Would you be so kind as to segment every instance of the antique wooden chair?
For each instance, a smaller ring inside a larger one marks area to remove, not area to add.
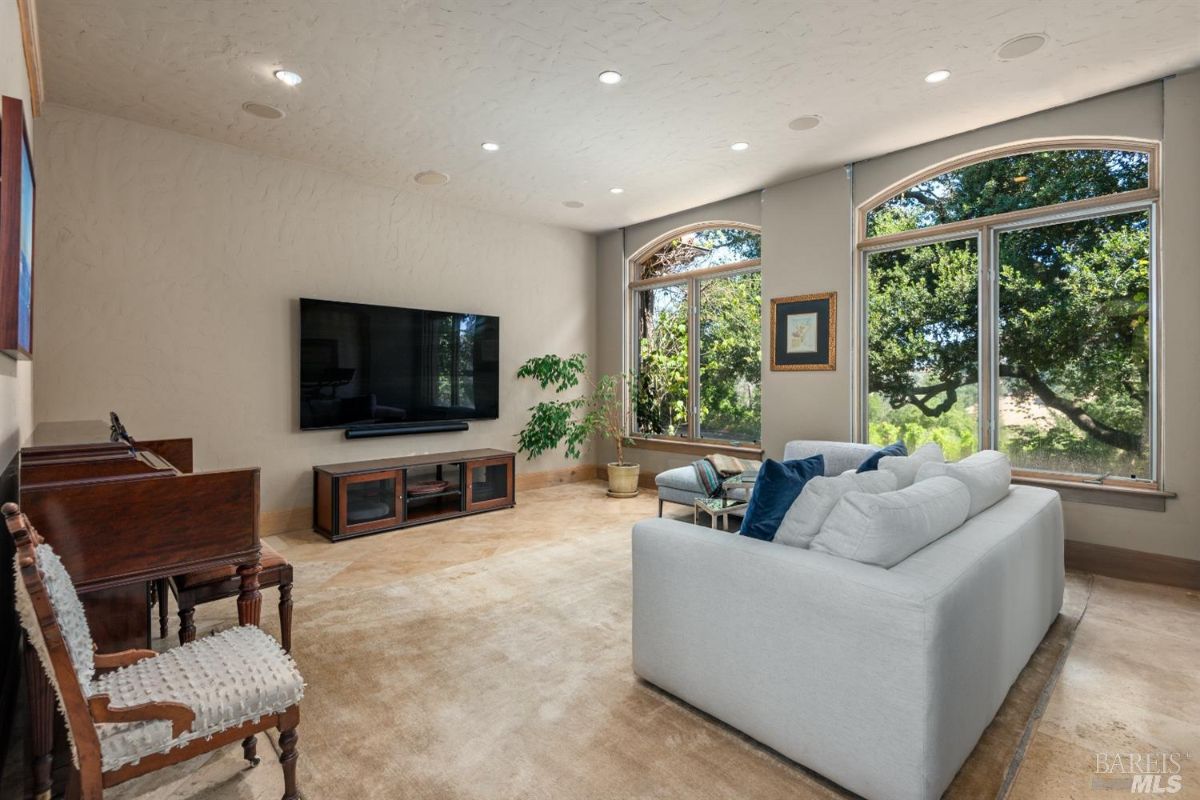
[[[297,800],[296,771],[299,708],[305,684],[291,659],[270,636],[253,626],[236,627],[160,654],[144,649],[108,654],[96,654],[83,607],[62,562],[14,503],[2,506],[5,523],[16,544],[16,605],[28,640],[41,661],[65,719],[74,767],[68,786],[68,800],[101,800],[104,789],[241,739],[245,758],[255,764],[254,735],[272,727],[278,728],[285,787],[283,800]]]
[[[240,577],[235,566],[231,566],[156,581],[155,600],[158,604],[160,636],[166,638],[168,631],[168,608],[166,600],[168,588],[176,597],[180,622],[179,639],[182,645],[195,640],[194,611],[197,605],[238,595],[240,590]],[[261,590],[277,585],[279,592],[279,611],[281,639],[284,651],[290,653],[291,639],[293,567],[279,553],[268,545],[262,543],[260,562],[262,570],[258,577]]]

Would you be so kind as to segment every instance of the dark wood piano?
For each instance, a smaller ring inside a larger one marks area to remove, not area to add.
[[[259,468],[193,472],[192,439],[135,441],[113,415],[113,421],[41,423],[19,454],[19,498],[21,507],[61,558],[79,590],[99,652],[149,647],[151,634],[148,586],[156,579],[235,564],[243,582],[237,604],[240,624],[258,624],[261,602],[257,577],[259,570]],[[34,797],[49,797],[54,719],[52,694],[32,648],[25,648],[25,666],[30,702]]]

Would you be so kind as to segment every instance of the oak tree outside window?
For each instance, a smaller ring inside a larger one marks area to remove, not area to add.
[[[1153,143],[1117,141],[1054,143],[967,160],[865,204],[859,219],[859,248],[862,254],[866,341],[861,422],[868,441],[882,445],[902,438],[910,448],[934,440],[952,460],[984,447],[1006,451],[1017,470],[1052,477],[1156,482],[1155,219],[1158,199],[1157,150]]]
[[[641,436],[751,443],[760,439],[761,395],[761,304],[760,235],[757,228],[735,223],[711,223],[676,231],[653,242],[630,259],[631,283],[633,385],[631,391],[634,433]]]

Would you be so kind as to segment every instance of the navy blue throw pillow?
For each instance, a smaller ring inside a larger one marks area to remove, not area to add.
[[[879,450],[870,456],[859,465],[856,471],[858,473],[877,470],[881,458],[895,456],[907,456],[908,454],[906,447],[903,441],[898,441]]]
[[[824,474],[824,459],[822,455],[816,455],[809,458],[779,462],[768,458],[759,470],[740,530],[741,535],[772,542],[786,513],[810,478]]]

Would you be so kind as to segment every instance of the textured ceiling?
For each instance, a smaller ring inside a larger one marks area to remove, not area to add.
[[[38,0],[47,99],[326,167],[406,192],[436,192],[446,200],[524,218],[595,231],[640,221],[827,168],[1150,80],[1200,64],[1200,2],[1062,0],[1000,3],[959,0],[893,0],[884,2],[543,0],[408,2],[401,0]],[[1022,60],[1001,62],[994,52],[1006,40],[1031,31],[1048,35],[1048,45]],[[274,104],[288,112],[283,120],[263,121],[240,110],[246,100]],[[443,187],[419,187],[410,178],[427,168],[448,172],[453,180]],[[281,66],[301,73],[304,84],[289,89],[271,76]],[[808,113],[823,118],[818,129],[790,131],[788,121]],[[948,82],[930,86],[922,76],[942,66],[954,72]],[[626,77],[618,86],[601,85],[595,75],[611,67]],[[502,143],[497,154],[480,150],[485,139]],[[750,141],[750,151],[731,152],[730,142]]]

